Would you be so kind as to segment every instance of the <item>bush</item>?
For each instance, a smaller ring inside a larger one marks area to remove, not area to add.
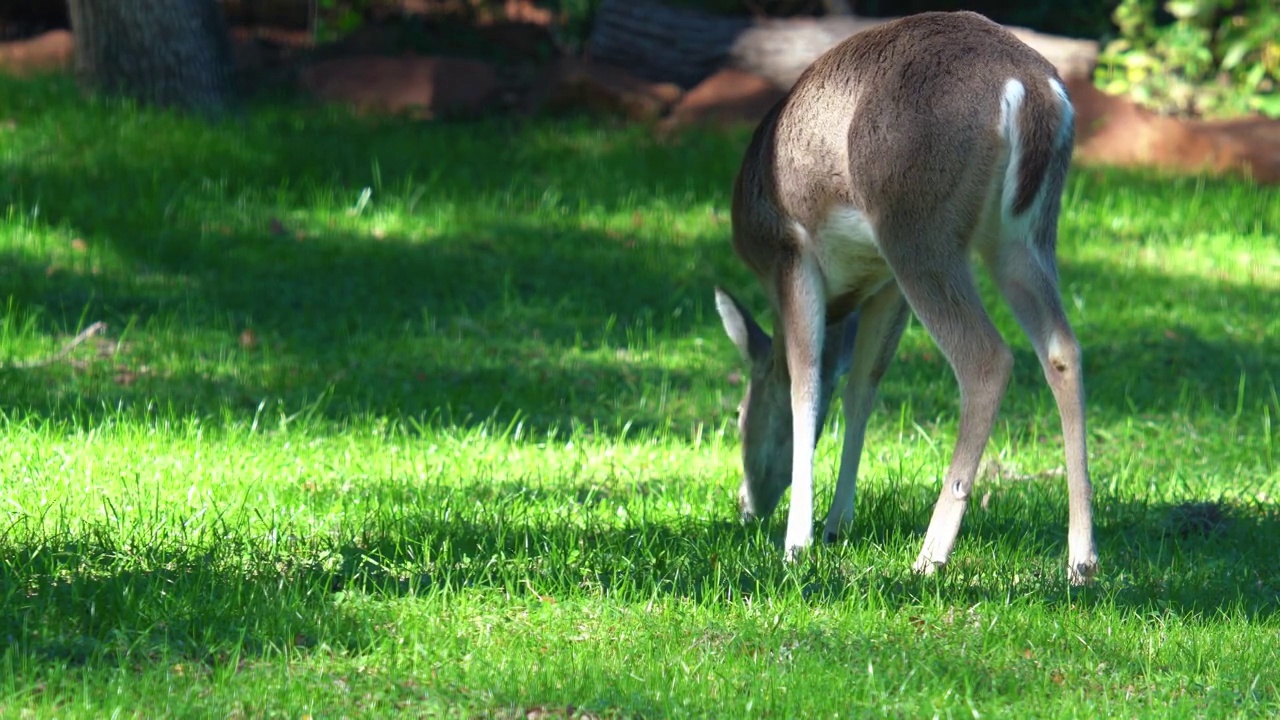
[[[1127,94],[1144,105],[1162,113],[1182,115],[1229,116],[1255,112],[1271,117],[1280,117],[1280,15],[1267,7],[1273,0],[1169,0],[1163,4],[1164,17],[1158,16],[1154,0],[1123,0],[1112,15],[1120,36],[1106,45],[1099,58],[1096,81],[1106,92]]]

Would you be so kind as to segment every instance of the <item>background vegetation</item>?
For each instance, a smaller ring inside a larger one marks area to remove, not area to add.
[[[1006,0],[860,0],[850,5],[855,13],[875,17],[898,16],[933,10],[975,10],[1001,22],[1069,36],[1099,39],[1105,45],[1098,67],[1098,84],[1109,93],[1128,95],[1157,112],[1193,116],[1236,116],[1250,113],[1280,118],[1280,14],[1273,0],[1093,0],[1082,2],[1010,2]],[[667,0],[671,4],[697,8],[721,14],[783,17],[823,13],[823,3],[818,0]],[[319,24],[323,35],[341,34],[360,25],[383,0],[320,0]],[[581,47],[590,33],[591,16],[599,0],[556,0],[542,4],[559,16],[566,45]],[[474,13],[496,13],[501,4],[493,0],[473,0],[465,5]]]
[[[1163,113],[1187,115],[1234,115],[1256,113],[1280,119],[1280,13],[1272,0],[1172,0],[1161,5],[1171,20],[1161,23],[1156,4],[1150,0],[1123,0],[1112,15],[1120,36],[1106,46],[1100,59],[1098,75],[1102,89],[1117,94],[1128,94],[1145,105]]]

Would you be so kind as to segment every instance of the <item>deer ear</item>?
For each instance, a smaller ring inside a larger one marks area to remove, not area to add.
[[[771,338],[756,322],[746,308],[741,305],[731,294],[717,286],[715,290],[716,306],[727,334],[746,362],[753,363],[764,360],[770,354],[772,342]]]
[[[846,374],[851,367],[853,350],[857,334],[859,315],[856,311],[844,319],[827,327],[825,344],[823,351],[823,366],[829,368],[834,368],[834,377]]]

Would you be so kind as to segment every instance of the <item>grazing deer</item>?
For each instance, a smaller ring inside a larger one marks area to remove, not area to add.
[[[1073,148],[1073,108],[1054,66],[997,24],[974,12],[920,13],[881,25],[845,40],[817,59],[756,129],[735,183],[732,212],[734,251],[762,282],[775,315],[775,343],[736,299],[717,286],[716,304],[727,333],[750,367],[750,380],[738,413],[745,475],[738,497],[744,519],[770,515],[787,487],[792,487],[785,542],[788,560],[813,542],[813,454],[839,374],[846,372],[843,450],[834,497],[825,525],[825,539],[832,542],[853,517],[856,481],[866,426],[879,383],[895,353],[911,310],[947,357],[961,389],[958,440],[914,570],[928,574],[948,561],[1009,379],[1013,357],[985,311],[974,282],[969,256],[979,254],[1034,346],[1061,416],[1069,493],[1068,576],[1073,585],[1088,581],[1096,571],[1079,344],[1067,320],[1059,294],[1055,251],[1061,195]]]

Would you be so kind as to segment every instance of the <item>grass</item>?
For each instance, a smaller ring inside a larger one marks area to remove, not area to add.
[[[993,315],[1016,351],[1017,370],[953,564],[936,579],[909,573],[956,432],[956,389],[949,370],[917,323],[910,327],[870,428],[854,537],[788,569],[778,559],[782,523],[744,527],[735,520],[737,359],[712,310],[710,285],[722,281],[762,312],[764,297],[728,249],[728,189],[746,133],[704,133],[661,145],[640,129],[591,122],[444,124],[362,121],[298,106],[258,106],[244,121],[215,126],[78,97],[67,80],[0,81],[0,288],[4,289],[0,355],[8,364],[49,353],[91,321],[110,329],[48,367],[0,370],[0,717],[334,717],[366,715],[540,717],[1140,717],[1262,717],[1280,713],[1280,486],[1275,461],[1280,345],[1280,207],[1273,190],[1232,181],[1079,170],[1070,179],[1060,247],[1064,293],[1085,350],[1101,576],[1094,588],[1070,590],[1064,580],[1066,503],[1057,415],[1027,342],[982,277]],[[838,460],[838,420],[819,445],[819,504],[827,501]]]

